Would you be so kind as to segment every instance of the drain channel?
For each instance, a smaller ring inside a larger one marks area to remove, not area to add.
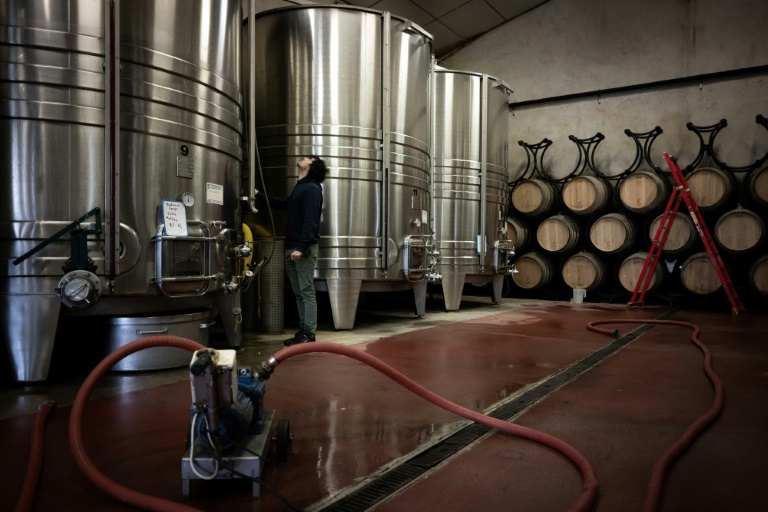
[[[458,452],[494,430],[489,427],[475,423],[471,423],[442,440],[396,465],[358,487],[347,492],[343,491],[330,501],[318,503],[319,508],[311,507],[306,510],[314,512],[363,512],[404,487]],[[507,399],[486,415],[491,417],[508,421],[570,382],[597,364],[606,359],[653,327],[655,324],[642,324],[637,328],[534,386],[520,395]],[[655,318],[665,319],[670,317],[676,310],[669,310]]]

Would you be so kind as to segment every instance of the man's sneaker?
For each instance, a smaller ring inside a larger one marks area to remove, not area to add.
[[[284,346],[291,346],[295,341],[297,339],[304,333],[303,329],[301,329],[295,333],[293,337],[284,340]]]
[[[303,332],[293,340],[285,342],[286,346],[290,346],[303,343],[310,342],[315,342],[315,335],[305,332]]]

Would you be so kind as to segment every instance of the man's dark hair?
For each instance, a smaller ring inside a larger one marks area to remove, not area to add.
[[[313,155],[309,157],[314,159],[309,168],[308,173],[308,177],[320,183],[324,181],[327,173],[327,169],[324,161],[318,156]]]

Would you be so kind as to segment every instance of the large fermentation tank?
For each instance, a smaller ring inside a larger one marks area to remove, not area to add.
[[[502,81],[486,74],[449,70],[437,67],[434,72],[434,90],[433,198],[435,246],[439,254],[439,266],[446,310],[459,310],[464,282],[481,285],[493,282],[495,302],[500,300],[504,275],[509,271],[508,260],[512,250],[512,243],[505,234],[507,207],[508,100],[511,89]]]
[[[431,36],[409,21],[380,11],[338,6],[315,6],[278,9],[257,14],[255,21],[254,73],[255,79],[255,131],[266,192],[279,196],[288,196],[297,178],[296,162],[305,155],[320,155],[330,171],[323,185],[324,201],[318,259],[315,275],[317,289],[328,289],[336,329],[352,329],[360,291],[414,290],[418,313],[423,314],[426,291],[426,252],[429,244],[429,74],[431,54]],[[284,235],[284,215],[276,215],[275,237]]]
[[[236,326],[241,231],[238,201],[241,174],[243,118],[240,84],[240,1],[144,0],[123,1],[73,0],[66,2],[8,0],[0,3],[0,152],[0,173],[4,184],[0,206],[0,247],[6,263],[0,277],[0,309],[3,315],[2,334],[17,381],[37,381],[47,378],[59,314],[84,316],[77,329],[89,330],[88,316],[132,317],[187,314],[217,305],[231,343],[240,344]]]

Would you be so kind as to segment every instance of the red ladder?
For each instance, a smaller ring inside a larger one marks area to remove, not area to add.
[[[668,201],[658,229],[656,233],[650,250],[642,268],[639,278],[627,308],[637,304],[643,305],[644,297],[652,278],[661,253],[681,202],[685,202],[701,239],[710,258],[713,266],[730,302],[732,313],[737,316],[740,311],[747,311],[743,306],[706,225],[677,161],[665,152],[663,155],[670,169],[676,185]]]

